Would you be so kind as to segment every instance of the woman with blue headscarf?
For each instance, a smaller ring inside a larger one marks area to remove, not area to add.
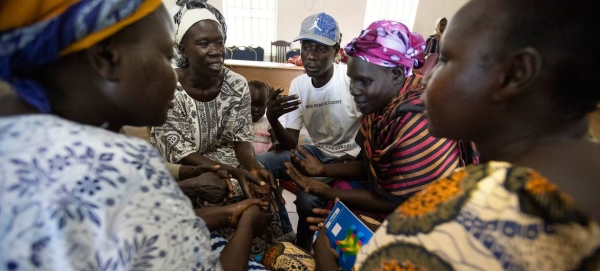
[[[264,229],[269,217],[255,205],[264,205],[259,199],[249,200],[225,207],[214,207],[198,213],[204,220],[197,217],[189,201],[168,173],[158,152],[145,142],[114,133],[124,125],[148,126],[162,124],[170,107],[176,80],[170,61],[173,56],[173,32],[167,13],[160,0],[29,0],[31,1],[0,1],[0,80],[10,83],[16,94],[0,96],[0,270],[211,270],[247,268],[251,242]],[[212,250],[209,230],[237,225],[236,235],[220,254]]]

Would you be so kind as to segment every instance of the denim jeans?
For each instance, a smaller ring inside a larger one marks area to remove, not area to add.
[[[309,230],[309,224],[305,219],[312,215],[312,208],[323,208],[325,204],[324,200],[298,189],[296,193],[296,199],[295,203],[299,219],[298,222],[296,241],[297,245],[310,251],[312,243],[314,232]],[[285,151],[278,155],[272,151],[258,155],[256,158],[263,166],[273,173],[274,177],[278,179],[289,180],[284,163],[291,161],[290,155],[290,151]],[[317,158],[323,163],[327,164],[333,162],[336,158],[327,157],[316,147],[312,145],[300,145],[312,155]],[[284,234],[292,231],[292,227],[287,210],[284,204],[279,203],[280,215],[282,225],[282,229]],[[314,179],[330,184],[334,178],[316,177]],[[298,152],[294,152],[298,157],[302,157]]]

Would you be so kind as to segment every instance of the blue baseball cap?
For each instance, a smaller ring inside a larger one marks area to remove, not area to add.
[[[338,24],[333,17],[325,13],[320,13],[307,17],[302,23],[301,28],[299,36],[294,39],[294,41],[303,40],[309,40],[326,45],[332,46],[340,42],[341,37],[339,28]]]

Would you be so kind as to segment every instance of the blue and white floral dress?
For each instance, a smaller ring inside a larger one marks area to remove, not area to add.
[[[0,270],[221,270],[218,253],[211,249],[210,234],[203,221],[195,216],[189,200],[181,191],[166,170],[162,159],[157,151],[145,142],[94,127],[82,125],[49,115],[30,115],[14,117],[0,118]]]

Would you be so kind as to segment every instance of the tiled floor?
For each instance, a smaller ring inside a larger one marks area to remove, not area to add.
[[[298,216],[296,211],[296,207],[294,203],[293,203],[296,197],[295,195],[286,190],[283,190],[283,196],[286,202],[286,208],[288,212],[290,220],[291,223],[295,232],[296,232],[298,220]]]

